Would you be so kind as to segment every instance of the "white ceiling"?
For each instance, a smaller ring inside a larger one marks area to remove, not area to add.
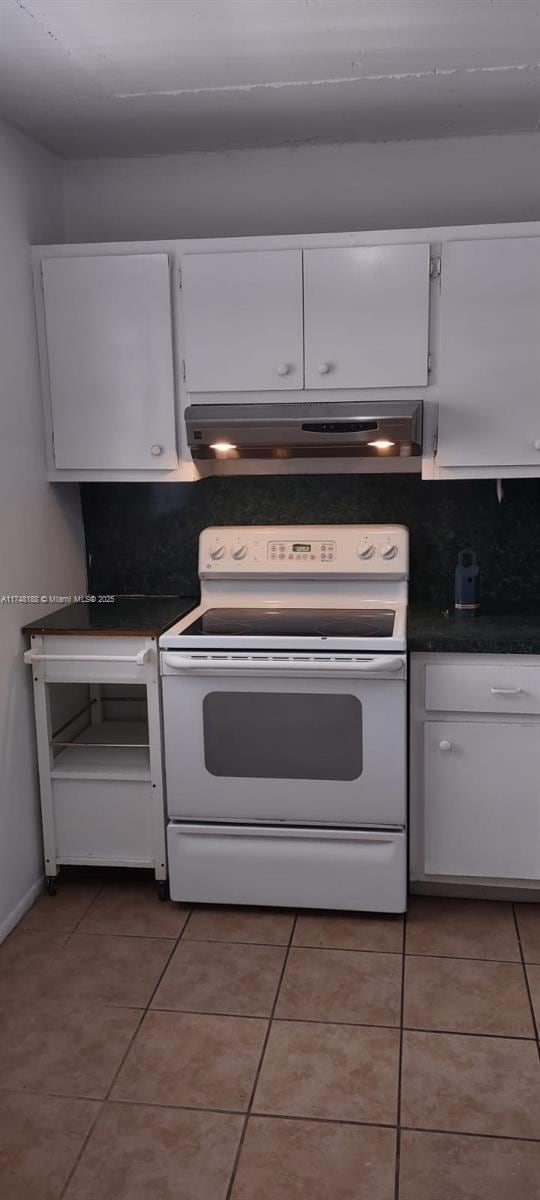
[[[0,113],[65,156],[124,155],[322,142],[377,141],[539,129],[540,105],[540,0],[0,0]]]

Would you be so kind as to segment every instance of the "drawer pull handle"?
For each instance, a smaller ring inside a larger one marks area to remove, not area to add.
[[[520,694],[522,689],[520,687],[510,688],[503,688],[491,687],[490,692],[494,695],[515,695]]]
[[[450,741],[444,740],[440,742],[439,747],[441,751],[450,751],[452,748],[452,744]]]

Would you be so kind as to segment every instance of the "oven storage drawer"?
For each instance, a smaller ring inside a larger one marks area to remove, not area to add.
[[[169,874],[171,898],[176,901],[377,911],[402,912],[406,907],[406,839],[403,831],[387,831],[239,825],[195,824],[173,822],[168,825]]]
[[[440,711],[535,714],[540,712],[540,667],[523,664],[507,664],[487,665],[475,663],[469,664],[449,664],[427,665],[425,673],[425,710],[430,711]]]

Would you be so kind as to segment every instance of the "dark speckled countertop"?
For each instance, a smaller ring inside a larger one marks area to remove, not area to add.
[[[469,619],[457,619],[450,613],[435,609],[422,609],[412,604],[408,614],[408,649],[413,652],[485,653],[540,654],[540,604],[537,612],[480,612],[476,617]]]
[[[24,626],[22,632],[30,634],[81,635],[141,636],[157,637],[193,608],[198,602],[197,598],[188,596],[118,596],[111,602],[101,602],[75,603],[57,610]]]
[[[415,652],[493,653],[540,654],[540,604],[537,612],[481,612],[476,618],[461,620],[437,607],[421,608],[413,603],[409,605],[408,628],[408,650]],[[29,634],[46,633],[60,635],[115,635],[157,637],[198,604],[196,596],[119,596],[109,603],[76,603],[59,609],[24,626],[23,632]]]

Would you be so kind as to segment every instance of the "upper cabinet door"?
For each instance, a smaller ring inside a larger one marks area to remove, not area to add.
[[[300,250],[269,250],[185,255],[182,261],[182,279],[185,343],[186,385],[189,392],[214,392],[301,389],[303,385],[302,261]]]
[[[312,249],[304,251],[305,331],[305,388],[388,388],[426,385],[428,377],[429,274],[430,248],[428,244],[362,246],[331,249]]]
[[[169,265],[166,253],[76,257],[44,258],[42,263],[48,366],[49,372],[55,467],[73,470],[126,469],[170,469],[177,466]]]
[[[443,247],[441,282],[441,328],[439,429],[437,463],[446,467],[540,465],[540,238],[505,238],[449,242]]]

